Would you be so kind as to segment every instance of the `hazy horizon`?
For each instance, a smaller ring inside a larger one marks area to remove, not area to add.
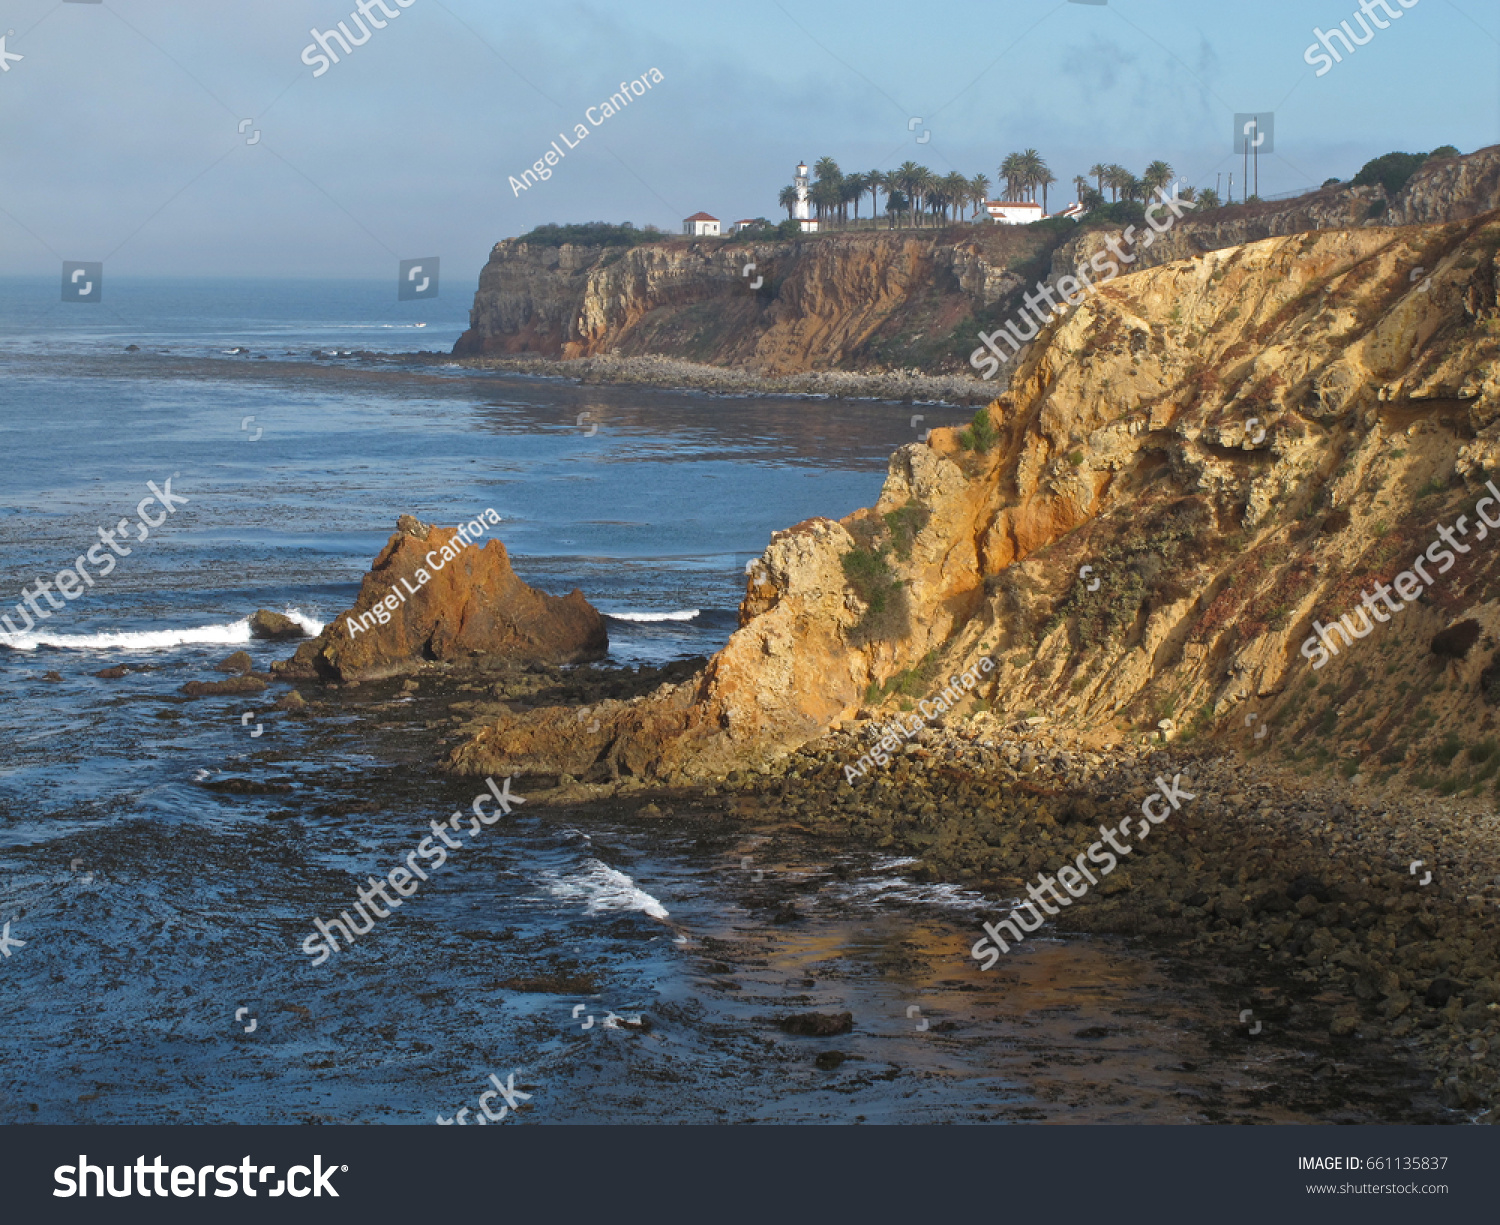
[[[1007,153],[1035,146],[1056,174],[1052,208],[1073,199],[1073,179],[1099,160],[1140,170],[1159,157],[1200,189],[1243,166],[1230,143],[1235,112],[1275,111],[1275,151],[1260,157],[1262,196],[1348,178],[1373,156],[1453,144],[1465,153],[1500,141],[1500,20],[1468,4],[1422,0],[1321,76],[1303,58],[1315,25],[1327,30],[1354,16],[1358,0],[1273,0],[1250,11],[1205,12],[1183,0],[938,5],[916,14],[842,0],[817,7],[703,10],[670,0],[620,10],[575,4],[543,11],[457,0],[390,0],[365,6],[383,25],[315,77],[311,31],[355,25],[356,0],[269,0],[250,17],[224,3],[19,0],[4,21],[6,69],[1,75],[0,275],[57,275],[62,260],[105,261],[106,282],[127,277],[395,280],[397,260],[441,256],[443,294],[469,294],[493,244],[547,222],[626,221],[678,231],[681,218],[701,209],[723,219],[782,216],[775,199],[798,160],[832,156],[847,173],[917,161],[938,171],[990,176]],[[655,67],[663,79],[598,124],[599,103]],[[564,153],[548,179],[517,195],[509,184],[557,142]],[[1452,82],[1446,93],[1401,83]],[[577,123],[589,134],[566,149]]]

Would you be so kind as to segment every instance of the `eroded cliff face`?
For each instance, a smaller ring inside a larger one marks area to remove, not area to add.
[[[655,243],[624,249],[570,246],[540,247],[509,239],[497,245],[481,275],[469,329],[454,348],[457,356],[536,354],[565,359],[602,355],[664,355],[771,375],[881,365],[879,338],[914,331],[941,335],[972,313],[1011,294],[1025,282],[1012,268],[1047,251],[1057,236],[993,230],[956,242],[950,232],[903,231],[848,234],[819,239],[749,244],[713,240]]]
[[[1500,463],[1500,219],[1493,215],[1451,225],[1323,231],[1215,251],[1118,278],[1049,327],[1017,367],[1010,390],[989,408],[998,439],[985,453],[963,448],[952,430],[896,452],[879,504],[839,522],[815,519],[779,534],[749,573],[740,629],[697,679],[630,703],[505,718],[453,754],[456,769],[682,781],[777,757],[867,706],[912,705],[989,656],[999,663],[957,706],[1017,716],[1034,712],[1110,739],[1181,732],[1292,747],[1314,735],[1361,770],[1415,768],[1432,736],[1480,734],[1494,724],[1487,699],[1500,623],[1494,542],[1479,541],[1473,504]],[[1301,648],[1316,619],[1326,625],[1360,604],[1360,592],[1404,569],[1464,513],[1472,543],[1412,604],[1319,670]],[[1433,635],[1472,618],[1472,649],[1434,651]],[[1244,721],[1251,712],[1270,738],[1255,739]]]

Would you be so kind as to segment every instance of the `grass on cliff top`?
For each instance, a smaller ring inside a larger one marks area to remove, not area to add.
[[[628,221],[617,225],[598,221],[560,225],[549,223],[538,226],[515,241],[533,245],[556,247],[566,244],[608,247],[628,247],[669,237],[666,232],[650,225],[640,230]]]

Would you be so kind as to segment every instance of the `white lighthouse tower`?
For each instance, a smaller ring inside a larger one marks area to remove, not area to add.
[[[816,232],[818,228],[818,221],[810,217],[808,190],[809,185],[808,168],[805,163],[799,162],[794,179],[795,199],[793,210],[793,218],[798,221],[802,232]]]

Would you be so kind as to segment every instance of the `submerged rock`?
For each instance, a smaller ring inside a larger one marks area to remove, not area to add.
[[[184,684],[181,691],[190,699],[202,697],[259,694],[267,688],[266,682],[254,676],[243,675],[216,682],[206,682],[194,681]]]
[[[786,1017],[779,1022],[779,1026],[784,1032],[796,1036],[823,1037],[840,1035],[851,1032],[853,1028],[852,1012],[845,1012],[837,1014],[807,1013]]]
[[[301,639],[308,636],[306,631],[300,623],[285,615],[265,610],[259,610],[248,619],[252,637],[258,640],[280,641]]]
[[[499,516],[492,510],[458,529],[438,528],[406,515],[364,579],[356,605],[329,623],[320,636],[300,646],[294,657],[273,667],[283,676],[345,682],[399,675],[433,661],[572,663],[603,657],[608,645],[604,619],[576,589],[565,597],[554,597],[530,587],[514,574],[505,546],[495,538],[478,546],[476,539],[487,525],[499,524]]]

